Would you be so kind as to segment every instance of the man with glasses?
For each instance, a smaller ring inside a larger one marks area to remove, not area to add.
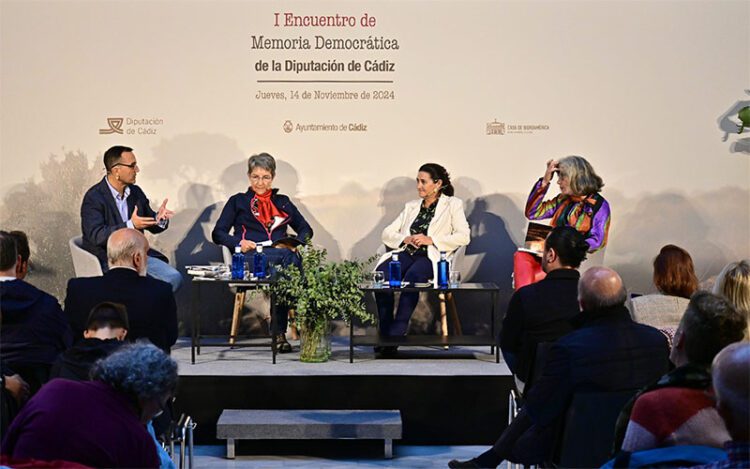
[[[157,212],[153,211],[145,194],[135,183],[139,168],[132,148],[124,146],[113,146],[105,152],[103,159],[107,173],[104,179],[89,189],[84,196],[81,209],[81,222],[84,248],[96,256],[100,261],[103,271],[107,272],[107,258],[106,247],[109,236],[115,231],[126,227],[142,231],[147,230],[155,234],[166,230],[174,213],[166,208],[166,198]],[[181,286],[182,278],[179,272],[168,264],[168,259],[156,250],[149,249],[147,275],[170,283],[174,292]]]

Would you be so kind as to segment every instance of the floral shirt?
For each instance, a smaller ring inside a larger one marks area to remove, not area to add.
[[[434,216],[437,205],[437,200],[428,207],[420,206],[420,210],[417,216],[410,226],[410,234],[412,235],[421,234],[426,235],[430,224]],[[424,245],[417,248],[407,244],[406,251],[413,255],[414,254],[426,255],[428,246]]]

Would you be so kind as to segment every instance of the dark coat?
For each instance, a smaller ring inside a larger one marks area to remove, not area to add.
[[[16,370],[29,366],[40,365],[51,365],[59,353],[70,347],[72,335],[64,314],[55,298],[22,280],[0,281],[0,311],[2,318],[2,328],[0,332],[0,358],[4,364]]]
[[[522,410],[529,418],[514,421],[504,433],[517,435],[509,441],[502,436],[495,447],[511,445],[515,460],[525,462],[548,460],[557,427],[575,393],[584,392],[611,392],[636,390],[654,381],[667,372],[669,365],[669,349],[666,337],[659,331],[651,326],[635,323],[624,305],[602,311],[582,313],[574,322],[579,324],[576,330],[558,339],[549,350],[542,375],[529,392]],[[516,433],[526,420],[530,426],[520,436]]]
[[[235,246],[239,245],[243,235],[243,227],[245,235],[244,239],[255,242],[274,241],[287,237],[287,228],[291,227],[296,234],[298,239],[304,242],[313,237],[313,230],[296,207],[286,195],[278,194],[278,189],[273,189],[272,202],[277,209],[287,214],[287,218],[275,228],[269,232],[251,211],[251,202],[255,194],[251,189],[244,193],[238,193],[229,198],[212,232],[212,239],[214,243],[225,246],[233,252]],[[229,230],[233,230],[232,235]]]
[[[123,220],[105,178],[90,188],[83,197],[81,211],[82,247],[96,256],[102,265],[103,270],[107,271],[107,262],[106,247],[109,236],[115,231],[127,227],[127,220]],[[150,206],[145,193],[136,185],[129,185],[130,193],[127,199],[128,217],[132,216],[133,210],[137,205],[139,217],[155,217],[156,213]],[[168,262],[167,258],[157,250],[149,249],[148,255]],[[159,233],[167,229],[155,226],[146,229],[154,234]]]
[[[576,290],[581,273],[572,269],[557,269],[552,271],[541,281],[521,288],[512,295],[502,326],[500,344],[503,353],[515,355],[516,363],[512,370],[520,380],[527,382],[527,375],[534,358],[537,342],[552,342],[574,330],[570,320],[580,313]]]
[[[105,273],[102,277],[74,278],[69,280],[65,302],[65,311],[76,341],[82,340],[89,313],[94,306],[105,301],[120,303],[127,308],[129,324],[127,339],[131,341],[141,338],[145,338],[168,354],[171,347],[177,340],[177,320],[175,299],[169,283],[149,277],[141,277],[133,270],[126,268],[116,268]]]
[[[89,372],[95,361],[107,357],[125,343],[114,338],[103,340],[96,338],[84,338],[72,347],[61,354],[52,366],[50,372],[49,379],[60,378],[78,381],[85,381],[89,379]]]

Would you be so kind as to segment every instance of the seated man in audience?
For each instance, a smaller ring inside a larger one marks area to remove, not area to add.
[[[750,343],[744,341],[729,345],[715,357],[712,367],[712,381],[716,399],[716,408],[724,420],[732,439],[724,445],[728,458],[706,466],[700,466],[705,469],[740,468],[750,468]]]
[[[541,265],[543,270],[547,275],[543,280],[520,288],[512,296],[503,322],[500,339],[500,344],[504,359],[516,377],[519,390],[524,391],[523,383],[529,383],[529,375],[536,353],[537,344],[541,342],[553,342],[574,329],[570,320],[580,313],[577,296],[577,288],[580,275],[577,269],[585,258],[589,246],[581,233],[571,227],[555,227],[546,238]]]
[[[2,308],[0,338],[0,358],[4,365],[20,375],[30,385],[32,394],[47,381],[50,366],[59,354],[71,345],[71,332],[65,317],[56,299],[23,280],[16,279],[17,267],[22,261],[17,249],[16,238],[4,231],[0,231],[0,307]]]
[[[665,336],[654,328],[633,322],[625,305],[627,294],[619,274],[605,267],[592,267],[583,274],[578,285],[578,298],[582,313],[574,319],[578,329],[554,342],[548,353],[542,375],[537,383],[532,387],[518,416],[505,430],[492,448],[478,457],[464,462],[453,460],[448,465],[453,468],[468,467],[496,467],[504,460],[531,465],[550,461],[555,433],[574,393],[587,391],[608,392],[634,390],[652,382],[667,371],[669,350]]]
[[[2,454],[19,461],[32,459],[46,461],[58,460],[69,461],[92,467],[129,468],[159,467],[160,463],[156,445],[146,429],[146,423],[162,411],[175,393],[178,378],[176,362],[152,344],[138,343],[124,346],[106,358],[97,362],[91,372],[92,381],[53,380],[46,384],[24,407],[11,425],[2,442]]]
[[[167,353],[176,341],[177,333],[176,303],[170,285],[166,282],[146,276],[148,242],[143,234],[134,229],[124,228],[113,232],[107,242],[107,254],[110,269],[101,277],[81,278],[72,278],[68,283],[65,305],[65,312],[70,322],[76,342],[82,339],[89,313],[95,305],[105,301],[119,303],[127,308],[129,326],[127,338],[132,341],[141,338],[146,338]]]
[[[14,230],[9,233],[16,241],[17,255],[20,256],[20,260],[16,266],[16,278],[24,281],[29,269],[30,249],[27,235],[22,231]]]
[[[658,382],[639,393],[631,412],[621,450],[632,452],[667,446],[686,445],[699,445],[721,447],[730,437],[707,392],[712,384],[709,369],[716,354],[727,345],[742,340],[748,321],[725,298],[706,292],[697,292],[692,296],[675,334],[670,359],[677,368],[663,376]],[[622,415],[617,424],[621,425],[628,421]]]
[[[108,302],[103,302],[93,308],[88,318],[83,340],[79,341],[72,347],[60,355],[53,365],[50,374],[50,379],[57,378],[62,378],[79,381],[88,380],[90,369],[96,361],[109,355],[123,345],[129,328],[126,308],[120,304]]]

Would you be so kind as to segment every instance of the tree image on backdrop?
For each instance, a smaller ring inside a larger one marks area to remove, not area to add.
[[[47,161],[40,164],[41,177],[39,181],[30,180],[13,188],[3,197],[0,212],[0,228],[6,231],[17,230],[24,231],[28,236],[30,244],[30,272],[26,280],[62,301],[64,297],[68,278],[75,277],[68,243],[71,238],[81,234],[80,221],[80,206],[85,191],[103,176],[103,168],[97,164],[90,165],[86,155],[81,152],[65,151],[62,159],[52,153]]]

